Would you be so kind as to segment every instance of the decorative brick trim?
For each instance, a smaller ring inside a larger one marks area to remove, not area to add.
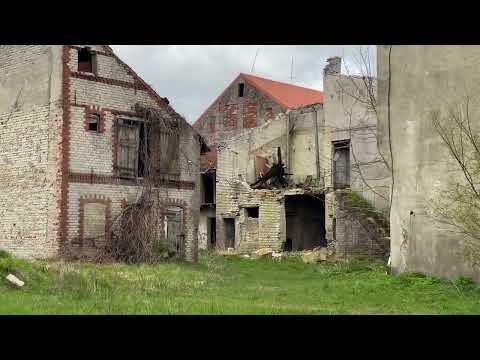
[[[92,75],[80,72],[74,71],[70,72],[71,77],[90,81],[108,84],[109,85],[113,85],[131,89],[147,91],[147,89],[144,85],[125,81],[108,78]]]
[[[69,174],[69,181],[72,183],[104,184],[116,185],[135,186],[141,186],[143,183],[143,179],[125,179],[109,175],[103,175],[92,173],[75,173],[73,172]],[[187,190],[195,190],[195,182],[175,180],[164,180],[159,182],[155,185],[159,187],[164,187],[180,189]]]
[[[105,196],[93,194],[93,195],[84,196],[80,197],[79,202],[79,219],[78,223],[79,245],[83,247],[84,241],[84,234],[85,216],[84,211],[86,203],[87,204],[97,203],[105,205],[105,239],[108,240],[110,235],[111,219],[111,200]]]
[[[70,132],[70,71],[69,67],[70,55],[70,49],[68,45],[64,45],[62,51],[62,120],[60,146],[59,168],[57,172],[57,181],[60,182],[60,194],[58,202],[59,207],[57,236],[59,243],[61,253],[64,249],[64,246],[67,240],[67,227],[68,205],[68,187],[69,183],[68,179],[69,171]]]
[[[95,114],[99,115],[99,121],[97,127],[97,133],[101,133],[105,132],[106,123],[105,122],[105,109],[101,109],[99,106],[91,105],[73,105],[79,107],[83,107],[85,110],[84,125],[84,129],[89,132],[89,119],[91,115],[91,114]]]

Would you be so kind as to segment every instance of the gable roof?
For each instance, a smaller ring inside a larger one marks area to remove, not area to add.
[[[203,153],[208,151],[208,147],[205,140],[192,125],[189,124],[184,117],[176,112],[166,99],[159,96],[157,92],[146,82],[127,64],[118,57],[110,46],[106,45],[101,45],[104,51],[114,57],[117,62],[124,67],[129,75],[133,77],[135,82],[142,84],[146,91],[149,95],[155,102],[158,106],[164,109],[171,115],[176,118],[181,119],[184,124],[193,129],[193,130],[197,136],[201,146],[201,152]]]
[[[194,127],[199,125],[202,118],[218,101],[237,80],[242,79],[273,100],[285,110],[288,109],[295,109],[300,107],[317,103],[323,103],[323,92],[316,90],[282,82],[272,80],[245,73],[240,73],[222,92],[215,100],[201,115],[193,124]]]

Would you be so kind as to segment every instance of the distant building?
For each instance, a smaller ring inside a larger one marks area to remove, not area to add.
[[[228,140],[241,133],[246,129],[252,129],[272,121],[278,114],[307,105],[322,103],[323,99],[323,92],[311,89],[241,73],[227,87],[204,112],[192,126],[206,139],[211,151],[202,155],[201,164],[202,172],[201,211],[199,233],[199,244],[201,248],[215,247],[216,235],[215,206],[218,195],[216,191],[217,148],[216,144],[221,141]]]
[[[338,254],[347,255],[384,255],[388,252],[387,235],[369,222],[376,220],[348,206],[345,200],[346,192],[353,191],[370,203],[379,213],[388,208],[390,175],[378,155],[376,136],[376,119],[365,105],[355,101],[355,89],[362,86],[362,77],[341,75],[341,59],[336,57],[329,60],[324,72],[324,91],[313,90],[241,74],[200,118],[195,125],[209,141],[211,152],[205,156],[202,170],[215,174],[214,191],[216,202],[209,207],[203,205],[200,222],[199,242],[203,247],[232,248],[241,252],[248,252],[263,248],[271,248],[275,250],[305,250],[335,242]],[[374,80],[371,91],[377,91]],[[215,241],[211,241],[213,231],[216,236]],[[252,101],[255,106],[248,110]]]

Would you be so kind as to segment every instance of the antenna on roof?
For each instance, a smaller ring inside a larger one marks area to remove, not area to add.
[[[292,55],[291,66],[291,71],[290,78],[290,82],[293,82],[293,57]]]
[[[251,73],[255,72],[254,71],[254,68],[256,60],[258,54],[259,48],[257,48],[254,59],[252,65],[251,69]]]

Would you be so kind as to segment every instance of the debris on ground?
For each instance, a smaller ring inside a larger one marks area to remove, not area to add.
[[[315,249],[303,252],[302,256],[302,260],[306,263],[315,263],[321,261],[326,261],[327,259],[327,250],[326,246],[321,248],[315,248]]]
[[[25,283],[19,279],[14,275],[13,274],[9,274],[6,278],[11,284],[19,288],[23,287]]]
[[[268,248],[265,248],[257,250],[253,253],[256,257],[267,257],[267,256],[271,257],[273,252],[273,250]]]
[[[274,251],[273,251],[271,256],[272,256],[273,259],[280,260],[282,258],[283,254],[281,253],[282,252],[278,253]]]

